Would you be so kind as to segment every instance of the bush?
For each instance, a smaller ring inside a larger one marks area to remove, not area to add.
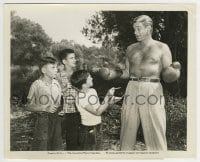
[[[19,99],[22,103],[24,103],[26,102],[26,98],[28,94],[29,89],[33,81],[39,78],[40,74],[38,68],[39,67],[33,66],[12,66],[11,69],[11,98],[15,97]]]
[[[166,91],[165,90],[165,95],[166,105],[165,105],[167,121],[167,129],[166,133],[168,144],[168,149],[173,150],[186,150],[187,148],[187,139],[186,141],[187,135],[187,105],[186,98],[185,98],[178,96],[174,96],[168,92]]]

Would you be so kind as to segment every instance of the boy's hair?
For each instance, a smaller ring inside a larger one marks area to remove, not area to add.
[[[84,82],[85,84],[88,77],[90,74],[88,71],[84,70],[77,70],[79,71],[75,71],[72,75],[71,78],[71,82],[72,86],[73,86],[78,89],[81,90],[82,88],[82,84],[83,86]]]
[[[50,64],[54,64],[58,61],[53,57],[48,56],[46,57],[42,57],[39,63],[40,70],[44,65]]]
[[[74,50],[73,49],[69,49],[68,48],[61,50],[59,53],[59,58],[62,64],[62,60],[66,58],[69,54],[74,53]]]

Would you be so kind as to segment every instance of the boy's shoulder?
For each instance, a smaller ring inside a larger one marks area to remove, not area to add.
[[[91,88],[90,87],[89,92],[93,94],[97,94],[97,92],[94,88]]]
[[[37,87],[39,87],[41,85],[41,81],[42,80],[38,79],[32,82],[32,86]]]

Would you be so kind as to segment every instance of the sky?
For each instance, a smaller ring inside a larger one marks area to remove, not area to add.
[[[64,5],[52,6],[34,6],[30,7],[31,5],[27,6],[21,7],[15,7],[16,15],[17,15],[23,18],[27,18],[35,22],[40,24],[48,35],[53,39],[53,41],[59,42],[63,39],[72,40],[79,44],[84,45],[88,47],[90,47],[94,45],[99,47],[101,45],[99,44],[94,44],[86,37],[81,33],[82,28],[86,25],[86,21],[97,11],[93,11],[86,9],[81,9],[63,6]]]

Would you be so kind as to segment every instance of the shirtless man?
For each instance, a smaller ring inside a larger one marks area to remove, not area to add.
[[[180,70],[181,66],[179,62],[172,62],[172,58],[170,50],[168,46],[164,43],[152,39],[152,28],[153,24],[152,19],[146,15],[142,15],[135,18],[134,21],[133,26],[135,33],[136,38],[138,42],[130,45],[127,49],[126,58],[125,69],[120,72],[120,71],[113,70],[104,68],[105,69],[100,69],[100,74],[106,79],[112,79],[116,77],[129,78],[130,80],[126,88],[125,97],[122,108],[121,121],[121,134],[120,136],[121,150],[133,150],[136,142],[137,131],[141,121],[144,137],[147,150],[167,150],[166,134],[166,116],[164,106],[164,100],[162,87],[160,83],[160,76],[166,82],[172,82],[177,80],[180,76]]]

